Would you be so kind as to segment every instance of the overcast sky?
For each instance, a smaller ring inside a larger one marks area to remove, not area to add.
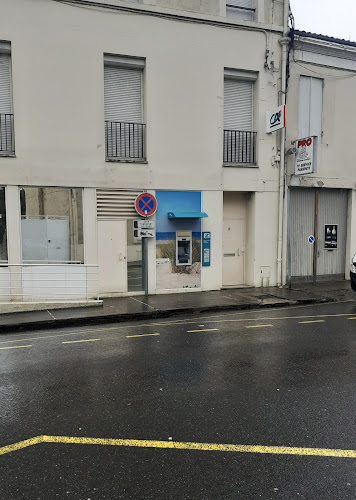
[[[356,41],[356,0],[290,0],[291,9],[295,19],[295,28],[297,29],[344,39],[354,41]]]

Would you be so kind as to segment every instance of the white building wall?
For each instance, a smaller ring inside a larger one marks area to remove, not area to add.
[[[202,228],[212,230],[212,266],[202,269],[202,289],[216,289],[221,286],[222,208],[223,190],[254,193],[248,218],[249,258],[248,284],[260,286],[260,267],[267,264],[272,268],[270,284],[275,283],[278,189],[277,134],[265,135],[265,112],[278,104],[281,53],[278,40],[282,34],[280,4],[272,17],[270,0],[256,2],[259,22],[263,11],[265,21],[274,25],[267,37],[266,32],[244,29],[250,27],[271,28],[271,24],[244,22],[223,18],[221,2],[206,1],[204,9],[196,8],[194,18],[202,20],[210,19],[211,24],[189,23],[152,16],[83,8],[55,2],[1,0],[0,39],[10,41],[12,49],[12,78],[15,125],[16,158],[0,158],[3,184],[8,186],[8,202],[14,208],[17,185],[84,187],[84,218],[85,264],[97,264],[97,238],[95,188],[111,188],[157,190],[202,190],[203,208],[209,215]],[[144,121],[147,125],[147,163],[105,162],[103,57],[104,53],[135,56],[147,59],[144,74]],[[258,132],[257,167],[222,168],[223,108],[223,80],[225,67],[259,73],[254,90],[254,129]],[[19,262],[18,212],[7,215],[14,222],[9,239],[9,260]],[[132,8],[154,10],[163,14],[186,5],[182,2],[160,2],[165,7],[150,5],[131,4]],[[149,291],[155,291],[155,244],[149,242]],[[269,214],[270,227],[267,240],[262,238],[266,226],[265,211]],[[232,25],[229,30],[218,22]],[[114,5],[129,5],[119,0]],[[266,71],[266,48],[269,52]]]

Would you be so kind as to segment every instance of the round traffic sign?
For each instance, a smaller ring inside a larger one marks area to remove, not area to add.
[[[314,236],[312,235],[311,234],[308,238],[308,240],[309,244],[313,244],[315,240]]]
[[[152,215],[156,212],[157,206],[157,201],[155,197],[151,194],[147,193],[143,193],[138,196],[137,197],[135,201],[135,208],[138,213],[142,216],[147,217]]]

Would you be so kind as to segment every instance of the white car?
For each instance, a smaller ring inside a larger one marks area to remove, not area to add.
[[[351,286],[352,290],[356,291],[356,254],[355,254],[352,259],[350,270],[350,274]]]

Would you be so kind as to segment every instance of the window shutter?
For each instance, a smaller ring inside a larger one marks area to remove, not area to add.
[[[105,109],[105,120],[116,122],[123,122],[142,123],[142,88],[142,71],[141,69],[104,65],[104,72]]]
[[[253,83],[248,81],[242,81],[231,79],[224,79],[224,129],[229,130],[252,131],[253,127],[252,122],[252,89]]]
[[[0,53],[0,114],[7,113],[11,113],[11,105],[10,82],[10,54]]]
[[[301,76],[299,84],[299,138],[302,138],[312,136],[317,136],[320,140],[322,131],[322,95],[323,79]]]
[[[226,15],[229,17],[233,17],[238,18],[244,20],[253,20],[254,16],[254,11],[248,10],[244,10],[244,8],[255,9],[254,0],[226,0]]]

